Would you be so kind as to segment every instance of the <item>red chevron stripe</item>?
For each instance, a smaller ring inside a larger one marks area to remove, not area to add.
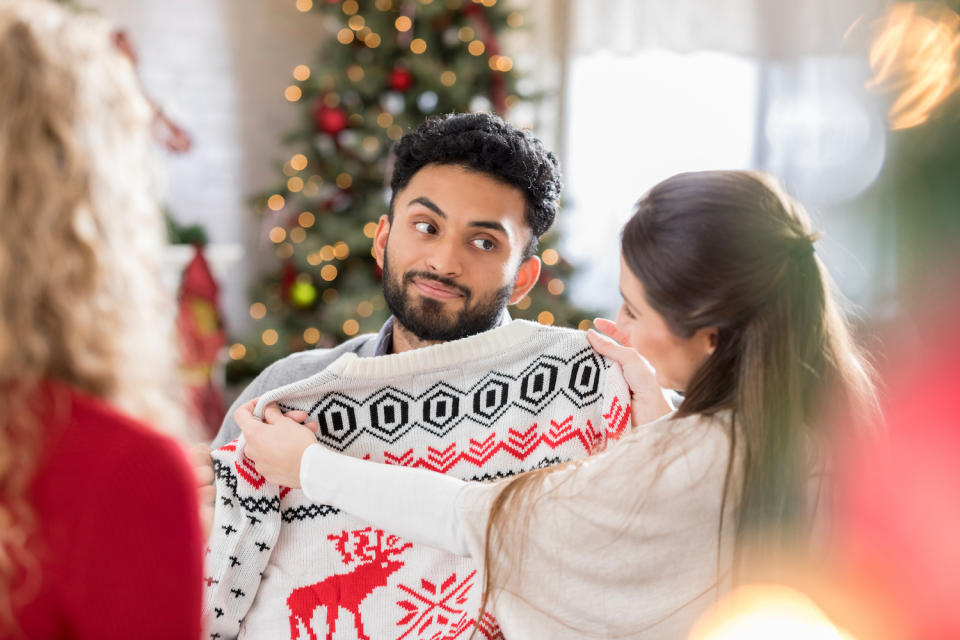
[[[605,414],[603,414],[603,418],[608,421],[607,426],[607,438],[610,440],[617,440],[625,431],[629,423],[630,413],[630,404],[623,405],[618,397],[614,396],[609,411]]]
[[[443,449],[428,447],[426,456],[415,456],[412,448],[399,455],[384,452],[385,463],[422,468],[436,472],[445,473],[462,463],[482,469],[497,453],[506,454],[519,461],[527,460],[538,450],[545,447],[554,450],[576,440],[588,455],[600,449],[610,439],[616,439],[624,432],[629,420],[629,407],[615,397],[608,413],[602,416],[607,421],[606,430],[598,430],[589,419],[581,429],[573,426],[573,416],[569,416],[560,421],[551,420],[549,429],[543,433],[538,433],[539,425],[535,423],[526,429],[512,428],[507,431],[505,440],[497,441],[495,432],[482,440],[472,439],[466,451],[456,452],[456,442]]]

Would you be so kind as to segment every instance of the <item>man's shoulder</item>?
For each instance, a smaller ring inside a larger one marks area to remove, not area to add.
[[[537,328],[541,335],[548,336],[552,338],[559,338],[586,342],[586,332],[578,329],[560,326],[538,324]]]
[[[321,371],[331,364],[341,356],[347,353],[353,353],[363,356],[373,355],[377,334],[365,334],[351,339],[334,347],[312,349],[291,354],[271,364],[260,376],[269,381],[270,387],[275,387],[311,376]]]
[[[578,352],[590,346],[584,331],[578,329],[538,324],[536,338],[531,344],[536,343],[541,350],[567,352],[571,350]]]

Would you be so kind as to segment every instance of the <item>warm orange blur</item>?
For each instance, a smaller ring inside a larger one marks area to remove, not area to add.
[[[888,112],[889,126],[893,129],[904,129],[919,125],[926,121],[934,111],[960,84],[956,55],[960,48],[960,16],[945,6],[911,3],[895,3],[875,25],[877,32],[871,45],[869,59],[874,76],[867,86],[894,94],[894,101]]]
[[[854,636],[835,626],[813,600],[799,591],[783,585],[771,584],[754,584],[743,586],[733,591],[700,619],[687,640],[765,640],[769,638],[805,640],[854,640]]]

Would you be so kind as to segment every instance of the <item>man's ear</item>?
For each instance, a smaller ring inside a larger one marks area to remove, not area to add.
[[[382,215],[378,221],[378,225],[373,238],[373,250],[374,256],[379,267],[383,268],[385,252],[390,228],[390,222],[387,215]]]
[[[538,256],[533,256],[525,260],[520,266],[514,284],[514,290],[507,304],[513,304],[517,302],[527,295],[537,282],[539,278],[541,269],[541,262]]]

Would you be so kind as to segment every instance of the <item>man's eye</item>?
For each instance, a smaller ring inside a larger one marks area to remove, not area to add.
[[[489,251],[495,248],[495,244],[492,240],[485,238],[479,238],[472,241],[472,244],[478,248],[485,251]]]
[[[436,233],[436,228],[432,224],[425,222],[419,222],[414,225],[416,230],[426,234],[432,234]]]

